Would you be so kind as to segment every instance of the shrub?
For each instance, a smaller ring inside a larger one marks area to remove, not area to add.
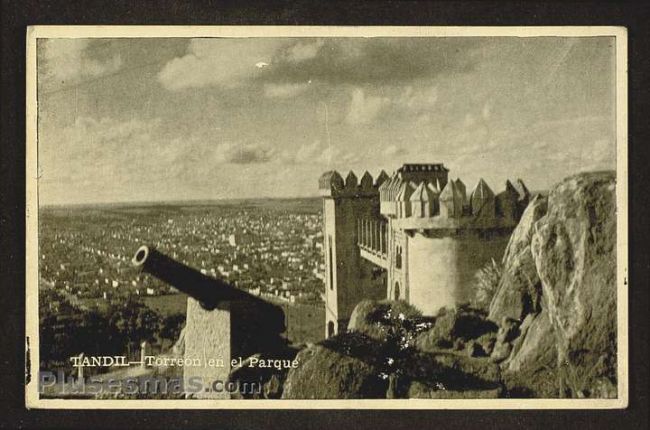
[[[501,278],[502,272],[502,266],[493,259],[488,263],[475,274],[475,294],[473,304],[476,308],[487,310],[495,294]]]

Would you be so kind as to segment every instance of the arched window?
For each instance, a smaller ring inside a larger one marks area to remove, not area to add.
[[[397,269],[401,269],[402,267],[402,248],[399,246],[397,246],[396,249],[396,253],[395,266]]]
[[[397,282],[395,283],[394,292],[394,300],[400,300],[400,289],[399,282]]]
[[[327,338],[330,338],[335,335],[334,334],[335,327],[333,322],[331,321],[329,321],[327,325]]]

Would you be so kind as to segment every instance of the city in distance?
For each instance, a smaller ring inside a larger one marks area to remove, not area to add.
[[[270,199],[184,203],[122,204],[45,207],[40,212],[40,280],[41,362],[44,368],[71,368],[69,358],[83,351],[88,355],[94,352],[136,355],[141,342],[146,339],[154,351],[165,352],[176,340],[184,323],[187,297],[172,287],[133,268],[130,259],[141,244],[152,245],[162,252],[210,277],[217,277],[256,296],[283,306],[285,310],[288,341],[295,343],[316,342],[324,337],[325,322],[322,298],[323,286],[322,225],[321,202],[319,198]],[[102,327],[107,336],[97,345],[98,333],[93,331]]]

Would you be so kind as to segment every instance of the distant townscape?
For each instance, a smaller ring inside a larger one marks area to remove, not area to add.
[[[251,294],[286,307],[287,335],[292,342],[316,341],[324,336],[325,327],[322,297],[323,288],[322,227],[321,204],[317,198],[200,204],[63,207],[44,208],[40,215],[40,277],[41,329],[49,332],[41,344],[42,359],[50,357],[59,365],[65,365],[68,357],[83,351],[88,353],[88,345],[78,345],[79,341],[98,337],[78,334],[76,341],[64,341],[63,337],[88,325],[89,321],[78,321],[85,315],[90,319],[105,316],[108,326],[114,321],[116,332],[123,325],[124,337],[113,345],[116,353],[126,353],[144,340],[153,341],[154,351],[168,348],[176,339],[185,319],[186,297],[171,286],[135,270],[130,263],[133,253],[142,243],[154,245],[162,252],[210,277],[217,277]],[[135,309],[119,322],[115,312],[124,312],[127,307]],[[136,327],[144,321],[152,321],[149,327]],[[51,343],[61,343],[61,348],[54,347]],[[58,319],[59,325],[46,321]],[[134,320],[129,328],[129,316]]]

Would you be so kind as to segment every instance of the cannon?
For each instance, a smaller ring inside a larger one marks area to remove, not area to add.
[[[201,306],[207,310],[213,310],[222,302],[237,300],[263,301],[258,298],[236,288],[217,278],[208,277],[200,272],[161,253],[155,248],[143,245],[136,252],[132,260],[132,264],[143,271],[159,279],[200,302]]]
[[[137,250],[132,260],[133,267],[157,278],[189,296],[186,319],[186,329],[191,333],[185,333],[185,351],[194,349],[188,343],[195,338],[197,343],[201,343],[201,349],[207,343],[212,342],[217,350],[228,350],[231,357],[247,357],[258,353],[273,356],[284,350],[287,344],[285,333],[286,329],[285,316],[282,308],[235,287],[220,279],[207,276],[196,270],[163,254],[153,247],[144,245]]]

